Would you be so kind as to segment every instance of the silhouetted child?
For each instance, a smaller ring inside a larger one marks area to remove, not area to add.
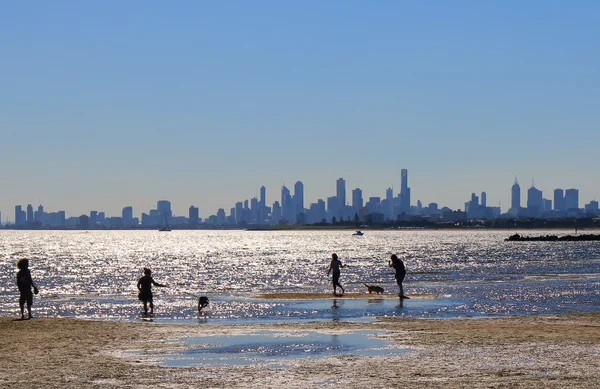
[[[21,319],[25,319],[24,313],[24,309],[25,303],[27,303],[28,319],[32,319],[31,308],[33,301],[32,287],[33,289],[33,293],[38,294],[38,290],[33,281],[31,275],[30,271],[28,267],[29,263],[28,259],[20,259],[17,263],[17,267],[19,270],[17,274],[17,285],[20,293],[19,302],[20,309],[21,315]]]
[[[333,294],[337,294],[336,289],[339,286],[342,290],[342,295],[345,291],[342,286],[339,282],[340,272],[340,268],[347,266],[341,263],[336,253],[332,253],[332,258],[329,269],[327,274],[329,275],[330,272],[332,272],[332,276]]]
[[[200,313],[202,309],[209,305],[209,301],[208,297],[204,296],[200,296],[198,302],[198,312]]]
[[[399,287],[399,298],[407,298],[403,292],[403,286],[402,284],[406,274],[405,266],[402,260],[397,257],[397,255],[393,254],[390,259],[389,263],[389,267],[393,267],[395,270],[395,276],[397,283]]]
[[[138,296],[140,301],[142,301],[144,305],[144,314],[147,315],[148,313],[148,304],[150,308],[150,314],[153,314],[153,302],[152,285],[159,287],[166,287],[166,285],[160,284],[154,281],[151,275],[151,270],[148,268],[144,268],[144,276],[139,279],[137,286],[139,292]]]

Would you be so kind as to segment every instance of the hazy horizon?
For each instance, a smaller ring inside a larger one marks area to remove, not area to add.
[[[136,216],[156,207],[156,200],[170,200],[176,215],[186,215],[190,205],[198,206],[203,219],[223,207],[228,212],[235,202],[259,196],[260,186],[267,187],[267,204],[279,199],[282,183],[292,190],[296,180],[305,183],[305,205],[335,195],[335,179],[345,178],[348,199],[353,188],[361,187],[364,197],[384,197],[386,187],[400,188],[400,169],[408,169],[412,200],[463,209],[471,194],[486,191],[488,205],[501,205],[504,212],[510,207],[510,188],[516,176],[520,182],[522,205],[532,181],[550,199],[554,188],[579,188],[580,207],[600,195],[600,177],[596,155],[600,138],[597,109],[600,99],[598,2],[586,1],[567,4],[555,1],[508,2],[496,3],[467,2],[434,4],[390,1],[371,3],[352,1],[285,3],[271,1],[210,3],[186,1],[169,4],[153,1],[90,3],[59,2],[5,3],[0,18],[2,69],[0,73],[0,165],[0,206],[2,221],[14,219],[14,205],[42,204],[47,211],[66,210],[70,217],[98,210],[117,217],[124,206],[133,206]]]

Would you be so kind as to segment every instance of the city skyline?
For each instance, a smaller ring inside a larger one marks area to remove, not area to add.
[[[412,189],[409,183],[408,169],[400,169],[401,183],[399,191],[394,191],[393,187],[385,188],[385,196],[365,196],[361,187],[349,188],[345,179],[341,177],[335,180],[335,190],[328,196],[305,202],[305,184],[299,180],[294,183],[293,192],[283,184],[272,200],[269,200],[267,187],[263,186],[259,187],[259,195],[251,198],[240,199],[228,207],[224,207],[202,214],[200,204],[189,204],[187,214],[173,212],[171,201],[166,199],[158,200],[154,210],[150,207],[136,212],[134,207],[130,205],[124,206],[120,213],[111,214],[97,207],[79,215],[69,214],[67,209],[51,210],[54,218],[61,217],[64,223],[65,217],[74,219],[82,215],[89,216],[94,221],[99,212],[103,217],[123,217],[127,225],[148,224],[148,220],[152,219],[151,225],[165,223],[173,217],[189,217],[197,222],[198,218],[206,220],[211,217],[216,217],[217,224],[225,224],[226,217],[234,217],[228,224],[248,219],[256,220],[257,214],[242,216],[244,209],[251,209],[258,213],[258,219],[285,220],[289,223],[300,222],[297,213],[310,215],[313,207],[322,203],[323,211],[327,210],[327,220],[331,221],[331,216],[350,218],[364,207],[383,213],[386,220],[394,220],[400,213],[417,214],[419,202],[425,210],[432,203],[437,209],[448,208],[453,211],[462,211],[473,217],[493,218],[502,215],[518,217],[540,215],[544,212],[575,208],[582,209],[590,205],[597,211],[598,203],[593,199],[587,201],[580,198],[579,190],[575,188],[555,188],[549,195],[535,187],[533,181],[528,189],[522,190],[516,176],[511,189],[511,203],[505,208],[488,203],[486,190],[478,193],[472,192],[469,199],[464,201],[462,208],[453,208],[438,202],[425,203],[418,199],[411,200]],[[37,205],[35,211],[33,204],[17,204],[11,221],[9,216],[2,224],[25,225],[25,219],[30,225],[34,219],[40,221],[41,216],[46,210],[42,204]],[[310,220],[301,220],[302,224],[320,222],[322,217]],[[489,212],[478,212],[475,208],[487,208]],[[345,215],[342,209],[346,207],[352,208]],[[389,203],[383,211],[379,204]],[[370,205],[372,197],[378,203]],[[18,222],[18,213],[23,214]],[[524,208],[531,213],[523,213]]]
[[[400,168],[410,171],[411,202],[436,203],[460,210],[473,193],[487,192],[487,205],[500,205],[505,212],[511,205],[510,187],[516,175],[525,191],[533,180],[548,199],[555,188],[577,188],[583,204],[600,196],[600,175],[596,158],[600,135],[597,108],[600,97],[600,53],[597,49],[599,3],[585,0],[572,5],[545,1],[488,3],[472,2],[437,4],[385,1],[375,4],[356,2],[303,2],[203,3],[183,0],[175,5],[151,0],[107,5],[94,2],[8,3],[3,6],[0,28],[3,65],[0,74],[0,209],[3,221],[14,218],[14,205],[42,204],[49,210],[67,209],[73,215],[89,213],[91,206],[116,216],[127,204],[137,211],[152,209],[159,198],[171,200],[175,214],[186,215],[189,205],[198,205],[203,218],[242,199],[260,198],[260,186],[266,186],[269,203],[279,197],[278,188],[303,181],[305,204],[331,196],[337,179],[343,176],[349,189],[361,187],[364,197],[385,197],[388,186],[401,191]]]

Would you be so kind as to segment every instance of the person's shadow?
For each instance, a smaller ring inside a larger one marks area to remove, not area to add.
[[[403,298],[399,298],[399,302],[396,306],[396,308],[401,309],[403,308],[403,303],[404,299]]]

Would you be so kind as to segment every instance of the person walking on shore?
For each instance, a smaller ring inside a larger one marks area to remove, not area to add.
[[[34,294],[38,295],[38,290],[32,279],[29,267],[29,260],[24,258],[17,261],[17,267],[19,270],[17,274],[17,285],[20,293],[19,302],[21,315],[21,319],[25,320],[24,311],[25,303],[27,303],[28,319],[32,319],[31,308],[33,301],[32,287]]]
[[[406,273],[405,265],[402,260],[397,257],[394,253],[390,258],[389,263],[389,267],[393,267],[395,270],[395,275],[396,281],[399,287],[399,297],[404,298],[406,297],[403,292],[403,281],[405,277]]]
[[[341,284],[339,282],[340,272],[340,268],[347,266],[341,263],[336,253],[332,253],[332,258],[328,272],[328,276],[332,271],[332,275],[333,295],[337,294],[335,289],[338,287],[342,289],[342,295],[345,291]]]
[[[151,275],[151,270],[148,268],[144,268],[144,276],[139,279],[137,285],[139,292],[138,296],[140,301],[142,301],[144,306],[144,315],[148,315],[148,304],[150,308],[150,314],[153,314],[153,302],[152,285],[159,287],[166,287],[166,285],[161,284],[154,281]]]

